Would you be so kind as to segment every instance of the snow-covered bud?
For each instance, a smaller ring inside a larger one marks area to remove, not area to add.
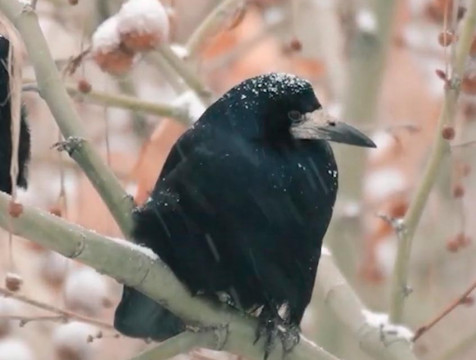
[[[92,55],[97,65],[104,71],[114,75],[122,75],[131,69],[134,61],[135,53],[126,49],[122,46],[118,28],[118,16],[113,16],[104,21],[96,30],[92,38]]]
[[[118,28],[122,44],[128,49],[133,52],[139,52],[151,50],[157,47],[158,45],[167,41],[169,34],[169,21],[166,10],[158,0],[130,0],[123,4],[117,16],[118,20]]]
[[[14,292],[19,291],[23,283],[23,279],[22,278],[19,274],[11,272],[6,273],[5,281],[5,285],[7,289]]]

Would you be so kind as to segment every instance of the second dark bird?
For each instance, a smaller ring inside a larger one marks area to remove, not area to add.
[[[8,69],[9,54],[11,46],[8,39],[0,35],[0,191],[12,193],[12,183],[10,173],[12,150],[11,116],[10,87],[10,77]],[[27,166],[30,155],[30,134],[26,119],[26,113],[23,107],[22,110],[20,124],[20,135],[18,153],[18,171],[16,183],[19,187],[27,187]]]
[[[156,252],[193,294],[210,297],[248,312],[256,311],[260,324],[257,334],[265,336],[267,355],[279,325],[295,337],[305,310],[310,301],[324,236],[331,218],[338,187],[338,171],[329,141],[367,147],[376,147],[372,141],[353,127],[335,120],[323,110],[309,82],[292,75],[272,73],[249,79],[233,88],[207,109],[198,121],[174,145],[148,201],[134,212],[134,239]],[[158,304],[131,288],[125,286],[122,300],[116,311],[114,326],[125,335],[162,340],[184,330],[182,321]]]

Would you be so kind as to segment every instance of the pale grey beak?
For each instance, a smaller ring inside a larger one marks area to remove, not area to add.
[[[343,122],[338,121],[333,117],[322,109],[320,109],[310,113],[303,115],[302,120],[291,125],[291,134],[298,139],[314,139],[323,140],[357,146],[364,147],[376,147],[375,143],[367,136],[355,128]]]

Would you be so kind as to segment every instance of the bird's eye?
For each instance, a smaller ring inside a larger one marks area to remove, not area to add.
[[[334,121],[329,121],[328,124],[330,126],[335,126],[336,124],[336,122]]]
[[[288,112],[288,116],[290,120],[295,121],[297,121],[301,119],[301,114],[300,112],[295,110],[292,110]]]

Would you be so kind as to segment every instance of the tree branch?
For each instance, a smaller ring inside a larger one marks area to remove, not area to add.
[[[469,288],[464,291],[464,293],[454,300],[447,306],[434,318],[426,324],[422,326],[417,330],[415,335],[412,341],[417,341],[420,337],[432,328],[457,307],[463,304],[464,302],[476,287],[476,281],[471,284]]]
[[[463,75],[473,36],[473,32],[476,25],[476,0],[471,0],[463,20],[460,36],[452,63],[452,75],[445,88],[445,95],[443,107],[439,118],[434,142],[424,174],[403,221],[401,235],[399,239],[393,275],[391,291],[390,317],[392,322],[400,323],[402,320],[408,279],[409,263],[413,238],[430,193],[436,180],[448,147],[447,140],[443,139],[441,133],[444,126],[453,124],[456,111],[456,104],[459,96],[461,80]]]
[[[159,302],[190,324],[212,329],[220,333],[220,338],[224,339],[216,350],[223,350],[242,355],[251,359],[262,359],[264,346],[261,341],[254,345],[255,331],[257,324],[256,319],[233,310],[226,306],[209,302],[199,297],[192,297],[183,285],[177,280],[172,272],[155,256],[151,256],[149,250],[125,241],[112,239],[67,222],[61,218],[25,205],[22,214],[16,218],[11,218],[7,207],[12,198],[4,193],[0,193],[0,226],[6,228],[10,225],[14,234],[24,237],[67,257],[75,259],[96,269],[101,273],[108,275],[129,286],[133,287]],[[306,360],[310,359],[337,360],[334,356],[302,337],[300,342],[288,356],[288,360]],[[282,348],[277,345],[270,355],[270,359],[282,359]]]
[[[7,228],[11,222],[12,231],[47,248],[91,266],[100,272],[108,275],[127,285],[135,288],[159,302],[189,323],[218,332],[223,340],[215,349],[224,350],[243,355],[249,358],[261,360],[263,347],[261,343],[253,345],[257,323],[255,318],[246,316],[223,305],[209,302],[199,297],[191,297],[189,293],[162,262],[150,254],[150,250],[124,241],[117,241],[88,230],[45,212],[24,205],[22,214],[16,218],[10,218],[7,207],[12,197],[0,192],[0,227]],[[330,254],[323,254],[319,268],[317,282],[331,308],[352,331],[359,341],[364,350],[378,358],[401,360],[415,360],[409,342],[394,334],[382,334],[382,330],[368,323],[361,302],[337,269]],[[302,337],[300,343],[286,357],[290,360],[312,359],[337,360],[334,356]],[[283,352],[279,346],[270,354],[270,359],[279,359]],[[178,343],[184,345],[179,337]],[[209,346],[200,342],[200,346]]]
[[[316,282],[317,291],[321,293],[327,304],[334,313],[351,332],[359,342],[363,350],[377,359],[396,359],[417,360],[411,349],[411,342],[393,333],[387,333],[381,328],[370,324],[365,314],[367,310],[341,273],[333,261],[332,257],[328,251],[323,250],[320,259]]]
[[[75,85],[66,85],[66,89],[70,95],[80,100],[84,99],[86,101],[97,104],[126,109],[133,111],[139,111],[154,115],[174,118],[181,123],[190,126],[191,120],[186,109],[166,104],[161,104],[140,100],[135,97],[125,95],[111,94],[99,91],[93,90],[87,93],[80,92]]]
[[[211,35],[211,32],[216,29],[219,22],[223,20],[223,15],[225,15],[231,8],[236,6],[242,2],[242,0],[225,0],[218,3],[218,4],[203,20],[197,27],[193,33],[192,33],[187,41],[186,46],[187,52],[190,57],[194,57],[199,49],[203,44],[206,38]]]
[[[22,36],[34,68],[41,96],[45,99],[65,139],[72,137],[83,139],[82,144],[69,154],[79,164],[103,199],[121,229],[126,236],[130,233],[132,226],[131,212],[133,204],[131,198],[127,195],[114,175],[97,153],[89,142],[85,140],[86,136],[78,115],[74,108],[73,104],[65,89],[60,76],[52,58],[47,44],[38,22],[37,16],[32,8],[28,5],[15,0],[0,0],[0,9],[16,27]]]
[[[13,298],[19,301],[47,311],[60,315],[55,317],[60,318],[64,320],[75,319],[75,320],[112,330],[114,330],[113,326],[110,324],[102,322],[102,321],[66,310],[55,307],[27,297],[25,296],[0,287],[0,293],[2,296],[9,297]],[[6,317],[11,318],[10,315]]]

